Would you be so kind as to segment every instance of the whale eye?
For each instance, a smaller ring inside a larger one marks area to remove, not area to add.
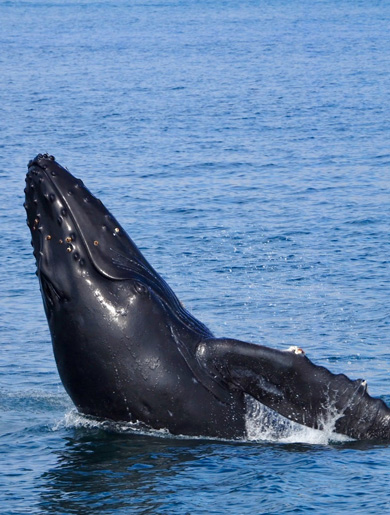
[[[137,281],[135,282],[134,283],[134,287],[136,292],[140,294],[146,294],[148,291],[147,287],[143,284]]]

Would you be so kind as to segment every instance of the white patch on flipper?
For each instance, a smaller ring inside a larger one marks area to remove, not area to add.
[[[202,343],[200,344],[199,344],[196,350],[196,354],[200,357],[204,356],[206,352],[206,345]]]
[[[290,346],[287,350],[287,352],[292,352],[296,354],[300,354],[305,355],[305,353],[302,348],[301,348],[297,346]]]

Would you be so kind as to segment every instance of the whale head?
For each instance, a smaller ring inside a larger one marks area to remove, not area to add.
[[[29,162],[25,188],[26,200],[24,205],[27,212],[27,223],[30,228],[37,268],[37,274],[40,280],[46,312],[49,319],[57,305],[73,301],[71,293],[77,290],[77,282],[89,275],[114,280],[132,279],[145,280],[155,274],[138,249],[117,221],[99,200],[93,196],[80,180],[75,178],[63,167],[56,162],[53,156],[39,154],[36,158]]]

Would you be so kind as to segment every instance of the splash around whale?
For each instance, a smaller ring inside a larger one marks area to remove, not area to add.
[[[80,413],[114,421],[139,422],[157,430],[164,429],[173,434],[225,438],[245,438],[249,397],[290,420],[314,429],[322,429],[332,416],[335,432],[357,439],[371,439],[390,440],[390,408],[381,400],[368,395],[366,381],[353,380],[314,364],[296,347],[283,351],[229,338],[215,338],[209,329],[186,310],[168,285],[149,263],[121,226],[100,201],[94,197],[82,183],[56,162],[53,156],[40,154],[29,163],[26,179],[25,204],[43,302],[51,334],[54,354],[60,377],[66,390]]]

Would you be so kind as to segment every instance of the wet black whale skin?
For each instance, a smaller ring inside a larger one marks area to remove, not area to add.
[[[390,439],[390,410],[383,401],[370,397],[363,380],[352,381],[342,374],[334,375],[324,367],[316,366],[302,353],[282,351],[229,338],[215,338],[208,328],[185,310],[169,286],[152,267],[120,225],[99,200],[94,197],[84,185],[47,154],[37,156],[28,165],[25,205],[44,306],[52,338],[55,359],[62,382],[77,408],[81,413],[116,421],[140,421],[155,429],[167,429],[173,434],[230,438],[245,438],[246,394],[251,396],[289,419],[313,428],[321,428],[330,415],[336,416],[335,431],[359,439]]]

